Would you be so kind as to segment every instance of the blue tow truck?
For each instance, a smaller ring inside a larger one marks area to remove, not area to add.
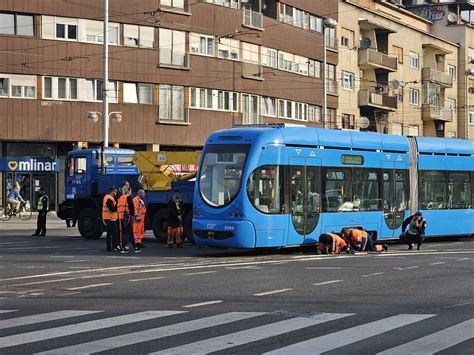
[[[146,229],[152,229],[157,240],[165,243],[168,217],[167,204],[174,190],[179,189],[185,206],[184,229],[184,234],[188,240],[192,242],[192,205],[195,181],[190,181],[196,174],[178,175],[169,168],[186,161],[196,167],[199,160],[199,152],[137,152],[127,149],[111,148],[102,149],[88,149],[76,150],[69,152],[66,164],[65,179],[65,201],[59,205],[58,217],[64,220],[77,220],[80,234],[84,239],[99,239],[105,230],[101,219],[102,201],[111,186],[120,187],[123,181],[127,180],[130,184],[134,193],[141,188],[145,189],[147,206]],[[177,156],[179,160],[175,163],[169,160]],[[139,171],[140,167],[148,171]]]

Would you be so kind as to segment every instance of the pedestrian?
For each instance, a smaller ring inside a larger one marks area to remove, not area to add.
[[[103,199],[102,212],[102,219],[106,226],[106,250],[110,252],[114,250],[121,250],[118,241],[118,233],[117,222],[118,218],[117,207],[117,203],[115,199],[118,190],[114,187],[110,187],[108,194],[105,195]]]
[[[425,233],[427,226],[427,221],[423,219],[422,212],[418,211],[414,214],[405,219],[402,225],[402,233],[400,237],[400,241],[408,245],[408,249],[412,250],[415,242],[417,245],[417,250],[420,250],[425,238]],[[408,226],[408,229],[405,233],[405,231]]]
[[[118,190],[118,191],[116,198],[117,202],[118,200],[124,193],[123,191],[124,187],[128,187],[126,188],[130,189],[130,184],[127,180],[123,180]]]
[[[39,198],[37,203],[36,208],[38,212],[37,223],[37,228],[35,232],[32,236],[46,236],[46,228],[47,214],[49,210],[49,199],[43,187],[40,187],[39,192]]]
[[[341,234],[342,238],[356,251],[363,251],[380,252],[388,250],[388,244],[375,244],[372,239],[370,235],[365,231],[360,229],[354,228],[348,228],[346,227],[342,229]]]
[[[333,232],[334,233],[323,233],[319,238],[318,248],[317,246],[318,253],[321,252],[324,254],[338,254],[342,252],[350,253],[350,249],[347,244],[340,236]]]
[[[126,186],[122,186],[122,194],[119,198],[117,202],[117,207],[119,222],[118,222],[120,245],[121,243],[121,253],[127,253],[128,249],[127,245],[129,241],[135,252],[140,252],[136,246],[133,235],[132,231],[132,227],[133,223],[132,218],[134,215],[134,209],[133,202],[131,199],[131,189]],[[131,202],[131,207],[129,202],[129,201]]]
[[[168,204],[168,214],[167,243],[169,248],[172,248],[175,242],[178,248],[182,248],[183,223],[184,209],[184,204],[181,199],[180,190],[175,190],[173,195]]]
[[[134,239],[138,252],[141,251],[145,232],[145,227],[146,205],[144,199],[145,195],[145,191],[140,189],[137,193],[137,197],[133,198],[134,210],[134,216],[133,229]]]

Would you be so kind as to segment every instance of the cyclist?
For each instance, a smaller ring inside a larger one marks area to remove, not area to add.
[[[17,182],[14,187],[10,192],[7,197],[9,203],[12,209],[13,213],[15,213],[19,212],[22,203],[26,203],[25,202],[20,193],[20,188],[21,190],[19,183]]]

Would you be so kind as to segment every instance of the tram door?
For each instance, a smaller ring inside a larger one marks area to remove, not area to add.
[[[404,163],[383,162],[383,220],[381,224],[381,233],[380,237],[391,238],[395,238],[399,236],[400,232],[400,228],[403,222],[409,201],[408,188],[408,170],[404,169]]]
[[[316,241],[319,235],[317,228],[319,222],[321,203],[320,195],[321,191],[320,176],[320,159],[316,158],[307,158],[289,157],[289,163],[288,174],[289,188],[287,192],[290,212],[287,245],[297,245]]]

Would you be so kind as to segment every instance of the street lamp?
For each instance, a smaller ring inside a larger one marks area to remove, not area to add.
[[[328,86],[327,77],[327,33],[326,29],[333,29],[337,27],[337,21],[333,19],[329,18],[325,18],[323,21],[323,29],[324,47],[323,49],[324,53],[323,58],[324,78],[323,93],[324,103],[323,110],[324,116],[323,127],[328,128],[328,119],[327,96],[327,84]]]
[[[103,126],[106,126],[108,131],[108,121],[110,120],[114,123],[120,123],[123,117],[121,112],[115,111],[111,112],[107,115],[107,119],[104,119],[104,123]],[[104,148],[108,147],[108,133],[106,136],[104,133],[103,138],[101,145],[101,174],[105,174],[105,153]],[[99,120],[99,118],[104,118],[103,113],[96,111],[89,111],[87,117],[88,121],[93,124],[97,123]]]

